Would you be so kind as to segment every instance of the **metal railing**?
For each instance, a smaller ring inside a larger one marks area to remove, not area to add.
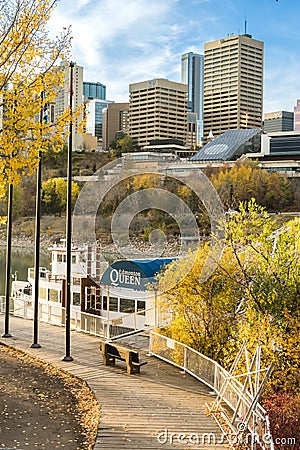
[[[236,417],[236,427],[231,430],[237,434],[239,433],[238,423],[239,425],[251,410],[254,399],[250,392],[246,391],[243,386],[237,379],[233,377],[222,367],[218,363],[186,345],[155,332],[150,331],[150,345],[149,350],[150,354],[157,357],[182,369],[208,386],[224,401]],[[268,417],[263,407],[257,403],[253,412],[251,412],[248,428],[252,437],[252,441],[257,442],[265,450],[274,450],[273,441],[271,435]]]

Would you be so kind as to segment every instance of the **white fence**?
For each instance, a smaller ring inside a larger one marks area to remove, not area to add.
[[[211,388],[225,402],[232,412],[232,416],[236,416],[235,423],[231,424],[234,432],[239,433],[239,425],[251,410],[254,400],[253,395],[244,389],[243,385],[229,374],[228,372],[217,363],[211,359],[191,348],[181,343],[162,335],[152,331],[150,334],[150,354],[162,359],[184,370]],[[264,450],[274,450],[273,440],[271,436],[268,418],[266,412],[261,405],[257,403],[249,419],[249,424],[248,428],[252,437],[252,441],[259,444]]]

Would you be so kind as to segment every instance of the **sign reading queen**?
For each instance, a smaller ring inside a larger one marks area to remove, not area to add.
[[[109,275],[111,283],[116,286],[123,285],[129,285],[130,287],[139,286],[141,283],[141,273],[139,272],[133,272],[125,270],[120,269],[118,270],[114,268],[115,269],[112,269]]]
[[[120,287],[135,290],[146,291],[150,283],[156,283],[155,275],[159,272],[164,269],[166,265],[170,263],[175,258],[157,258],[159,259],[147,260],[123,260],[117,261],[112,264],[106,269],[101,278],[101,285]]]

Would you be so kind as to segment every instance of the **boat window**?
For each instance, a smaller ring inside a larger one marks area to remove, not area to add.
[[[95,309],[95,302],[96,298],[95,294],[91,294],[90,297],[90,303],[89,308],[94,309]]]
[[[86,262],[86,254],[83,252],[82,251],[79,255],[79,261],[82,262]]]
[[[145,315],[145,311],[146,305],[145,301],[142,301],[138,300],[137,303],[137,312],[140,312],[140,315]]]
[[[32,295],[32,287],[30,286],[26,286],[23,290],[24,294],[28,295]]]
[[[100,288],[98,287],[95,288],[96,296],[96,301],[95,308],[96,310],[100,310],[101,308],[101,297]]]
[[[74,292],[73,293],[73,305],[80,305],[80,293]]]
[[[64,260],[62,259],[63,255],[59,253],[57,255],[57,262],[61,262]]]
[[[49,301],[56,302],[60,301],[59,300],[59,291],[54,289],[50,289],[48,290],[48,294],[49,298],[48,296]]]
[[[118,310],[118,298],[112,297],[110,297],[109,300],[109,310],[112,311],[117,312]]]
[[[86,292],[85,293],[85,308],[86,310],[95,309],[96,294],[95,287],[93,286],[89,287],[87,287],[85,288]]]
[[[134,313],[135,311],[135,300],[130,299],[126,299],[122,298],[120,300],[120,312],[127,313]]]
[[[107,296],[102,296],[102,308],[103,310],[107,310]]]
[[[72,255],[72,264],[76,264],[76,255]]]
[[[39,298],[44,300],[48,300],[47,293],[47,289],[42,287],[39,287]]]

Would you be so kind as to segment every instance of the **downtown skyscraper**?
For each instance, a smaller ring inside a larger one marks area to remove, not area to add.
[[[129,111],[129,133],[131,137],[137,140],[139,146],[143,147],[149,145],[151,141],[155,140],[174,139],[179,140],[185,143],[187,134],[187,86],[182,83],[173,82],[166,79],[159,78],[151,80],[135,83],[129,85],[130,96]]]
[[[262,124],[263,92],[263,72],[264,46],[263,42],[253,39],[251,35],[245,33],[244,35],[230,36],[226,38],[204,44],[204,90],[203,109],[204,131],[204,142],[212,132],[216,137],[231,129],[261,128]]]
[[[60,115],[69,108],[70,100],[70,63],[66,61],[61,63],[64,73],[64,81],[63,85],[59,87],[56,98],[55,105],[55,112],[56,116]],[[73,73],[73,105],[72,105],[74,109],[79,108],[83,103],[83,67],[76,64],[74,64]],[[83,150],[83,137],[79,129],[79,123],[82,119],[82,117],[77,117],[74,122],[73,128],[72,151],[79,150]]]
[[[181,60],[181,82],[188,85],[188,112],[192,113],[196,113],[197,129],[197,141],[202,143],[203,133],[203,86],[204,64],[204,56],[200,54],[190,52],[182,55]]]

